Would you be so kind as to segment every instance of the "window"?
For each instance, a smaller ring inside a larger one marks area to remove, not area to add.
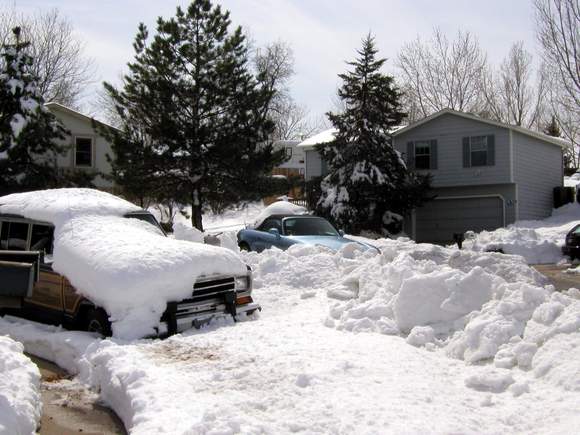
[[[430,141],[417,141],[414,143],[415,149],[415,169],[430,169],[431,154]]]
[[[495,163],[495,139],[494,135],[480,136],[463,137],[463,167],[472,167],[493,166]]]
[[[311,235],[316,236],[338,236],[339,234],[331,224],[324,219],[312,217],[313,218],[288,218],[284,219],[284,227],[286,235],[305,236]]]
[[[406,165],[407,163],[409,169],[426,170],[435,170],[438,168],[437,163],[437,139],[425,139],[423,140],[411,141],[407,142]]]
[[[88,167],[92,167],[92,154],[93,142],[92,138],[80,137],[75,137],[75,166]]]
[[[285,150],[286,156],[289,160],[292,156],[292,148],[290,147],[286,147]]]
[[[488,165],[488,153],[487,136],[475,136],[470,138],[470,154],[471,166],[484,166]]]
[[[281,231],[281,224],[279,219],[271,218],[267,219],[266,219],[259,229],[261,231],[267,232],[272,229],[277,229],[280,233]]]
[[[25,223],[19,222],[10,222],[8,230],[7,249],[8,250],[26,251],[27,247],[29,225]],[[4,222],[3,226],[6,224]]]
[[[54,228],[46,225],[41,225],[33,224],[31,234],[30,251],[44,251],[46,254],[51,255],[53,250],[53,240]]]
[[[8,232],[9,226],[9,222],[0,222],[0,249],[2,250],[7,250]]]

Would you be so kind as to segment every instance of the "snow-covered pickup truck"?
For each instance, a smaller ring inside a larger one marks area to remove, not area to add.
[[[157,335],[170,335],[202,324],[219,315],[237,317],[255,312],[261,307],[253,301],[251,271],[234,252],[223,248],[173,239],[166,236],[153,215],[126,201],[104,192],[88,189],[56,189],[9,195],[0,198],[0,310],[45,322],[65,325],[126,339]]]

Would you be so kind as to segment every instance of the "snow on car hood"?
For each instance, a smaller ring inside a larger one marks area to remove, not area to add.
[[[125,339],[133,339],[153,333],[168,302],[180,300],[192,295],[194,281],[201,275],[241,275],[246,273],[246,266],[235,253],[222,248],[168,238],[152,225],[142,221],[122,217],[126,212],[141,210],[137,206],[106,193],[88,189],[56,189],[52,190],[10,195],[0,198],[0,213],[13,213],[22,215],[28,218],[51,222],[55,225],[53,268],[68,279],[78,292],[106,310],[111,318],[114,336]]]

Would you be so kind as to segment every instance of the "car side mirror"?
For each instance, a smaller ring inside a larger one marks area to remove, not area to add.
[[[275,236],[277,237],[275,238],[280,238],[280,234],[279,230],[275,228],[272,228],[268,230],[269,233]]]
[[[344,230],[340,229],[342,230],[339,230],[338,232],[341,237],[343,237],[345,234]]]

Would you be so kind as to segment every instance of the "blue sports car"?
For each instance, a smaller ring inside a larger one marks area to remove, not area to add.
[[[255,229],[243,229],[237,234],[239,249],[260,252],[271,247],[275,247],[284,250],[292,245],[300,243],[325,246],[336,251],[347,243],[357,243],[363,250],[371,249],[381,252],[371,245],[345,238],[342,231],[338,231],[326,220],[320,217],[301,215],[272,215],[267,218]]]

